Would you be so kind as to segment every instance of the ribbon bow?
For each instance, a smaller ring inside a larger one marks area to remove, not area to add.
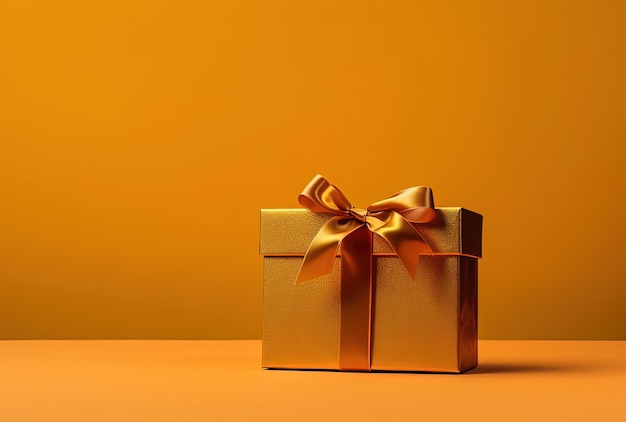
[[[349,235],[364,226],[384,239],[396,253],[411,277],[415,278],[420,253],[432,253],[432,249],[411,223],[426,223],[433,220],[435,216],[434,204],[431,188],[423,186],[412,187],[401,191],[386,199],[374,203],[365,209],[354,208],[344,194],[321,175],[316,175],[297,198],[304,208],[317,213],[329,213],[333,215],[318,232],[310,244],[306,253],[295,283],[300,283],[332,272],[333,264],[341,243]]]

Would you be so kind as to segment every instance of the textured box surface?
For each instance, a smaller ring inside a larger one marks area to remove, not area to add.
[[[382,239],[375,236],[374,245],[371,350],[371,370],[459,372],[473,368],[477,363],[477,258],[481,256],[481,216],[461,208],[439,208],[433,223],[415,225],[433,249],[434,256],[422,255],[415,280],[411,279],[401,263]],[[298,285],[294,282],[308,244],[329,216],[298,209],[261,210],[260,250],[264,259],[263,368],[339,369],[339,333],[341,317],[339,256],[332,273]]]

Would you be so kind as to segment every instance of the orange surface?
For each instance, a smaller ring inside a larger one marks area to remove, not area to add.
[[[439,206],[463,206],[485,215],[484,258],[480,264],[480,336],[484,338],[626,338],[626,298],[624,160],[626,153],[626,3],[608,0],[421,1],[333,0],[204,1],[190,0],[0,1],[0,338],[259,338],[261,333],[261,258],[257,256],[259,208],[297,207],[296,196],[316,172],[338,185],[359,208],[411,185],[430,185]]]
[[[260,341],[5,341],[0,344],[0,421],[131,421],[284,420],[313,421],[330,420],[359,421],[468,420],[524,421],[533,420],[582,420],[622,421],[626,419],[623,396],[626,385],[626,342],[536,341],[480,341],[480,367],[464,375],[382,373],[353,373],[265,370],[260,369]]]

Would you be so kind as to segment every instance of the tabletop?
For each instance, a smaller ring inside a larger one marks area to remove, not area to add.
[[[626,421],[626,341],[508,341],[480,340],[479,345],[479,367],[465,374],[375,373],[281,370],[263,370],[260,366],[261,343],[257,340],[231,341],[155,340],[45,340],[21,341],[0,340],[0,421],[251,421],[256,420],[293,421],[344,420],[348,421],[527,420],[579,420]]]

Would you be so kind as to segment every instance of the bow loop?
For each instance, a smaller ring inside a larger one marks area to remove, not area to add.
[[[321,175],[316,175],[305,188],[298,198],[300,204],[311,211],[321,213],[330,213],[338,215],[346,214],[352,207],[345,195],[337,188],[331,184]]]
[[[369,212],[386,211],[390,210],[398,212],[406,219],[412,222],[419,223],[425,223],[433,220],[435,215],[432,191],[429,187],[423,186],[416,186],[399,191],[390,197],[374,203],[368,207]]]

